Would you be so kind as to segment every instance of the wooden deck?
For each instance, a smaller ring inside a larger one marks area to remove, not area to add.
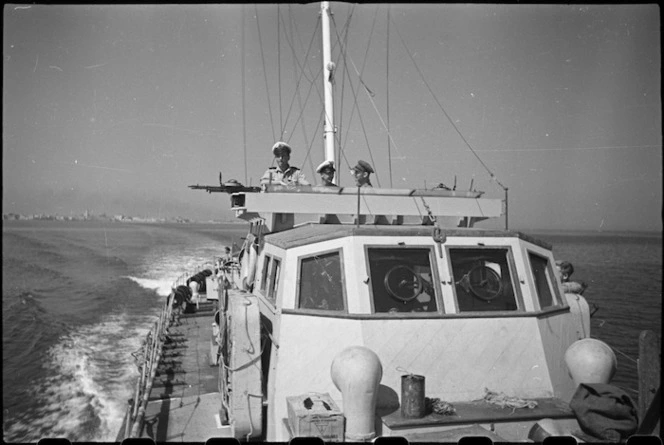
[[[175,324],[168,329],[169,338],[164,345],[161,359],[150,394],[141,436],[150,438],[157,442],[204,442],[211,437],[228,437],[230,433],[229,427],[222,427],[220,418],[221,400],[217,385],[218,367],[210,365],[210,345],[212,334],[212,324],[217,302],[209,301],[200,304],[196,313],[181,315],[179,324]]]

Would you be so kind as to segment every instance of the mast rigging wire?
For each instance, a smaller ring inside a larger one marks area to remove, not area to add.
[[[414,65],[424,83],[437,104],[455,130],[469,149],[489,174],[492,180],[493,180],[505,191],[508,189],[499,181],[498,181],[491,169],[486,165],[475,151],[448,114],[433,91],[423,75],[413,56],[407,46],[395,22],[394,27],[407,53]]]
[[[339,110],[339,119],[337,143],[338,149],[336,152],[336,159],[334,159],[337,169],[340,165],[341,159],[340,153],[342,149],[340,145],[343,138],[342,134],[343,128],[343,113],[344,107],[343,107],[345,95],[345,88],[347,76],[342,75],[341,88],[340,97],[341,95],[341,100]],[[355,5],[348,5],[348,18],[344,26],[342,33],[344,34],[344,38],[343,42],[346,47],[348,46],[348,37],[350,28],[350,24],[355,10]],[[341,181],[342,175],[336,174],[335,177],[337,186],[341,186]],[[337,61],[337,66],[340,66],[340,55]]]
[[[289,35],[285,34],[292,51],[292,55],[294,62],[298,61],[294,45],[294,24],[291,4],[289,7],[290,40],[288,39]],[[300,81],[304,73],[304,67],[300,71],[300,75],[297,80],[295,87],[295,94],[287,115],[286,120],[287,122],[296,97],[301,111],[304,108],[302,103],[301,94],[299,87]],[[301,125],[305,145],[309,145],[308,137],[306,131],[306,125]],[[311,159],[309,158],[309,163],[312,173],[316,173]],[[293,65],[294,72],[298,71],[295,63]],[[304,60],[307,60],[308,54],[308,50],[307,53]],[[311,46],[314,38],[310,43],[310,48]]]
[[[378,12],[377,8],[372,22],[372,25],[367,43],[361,71],[362,75],[366,66],[366,62],[368,59],[368,55],[375,26]],[[359,109],[357,103],[357,95],[354,95],[354,102],[353,107],[351,110],[351,115],[349,119],[349,127],[352,120],[356,107],[359,114]],[[364,83],[360,75],[359,81],[364,85],[367,90],[368,88]],[[374,94],[373,92],[369,93],[373,96]],[[349,138],[347,134],[346,139]],[[349,80],[350,78],[349,74],[348,76]],[[346,140],[343,144],[345,145]],[[345,59],[344,62],[346,64]],[[347,69],[345,72],[347,73]]]
[[[387,105],[386,103],[387,115],[387,128],[388,136],[390,133],[390,105],[389,84],[389,54],[390,44],[389,46],[390,28],[389,26],[390,22],[390,6],[388,3],[387,8],[387,19],[386,42],[386,97]],[[392,168],[391,147],[390,138],[389,135],[387,139],[388,151],[388,163],[390,183],[390,187],[393,187],[392,174]]]
[[[248,171],[247,164],[246,128],[246,118],[245,77],[246,68],[245,63],[245,5],[242,5],[241,18],[241,67],[242,73],[241,78],[242,86],[241,84],[242,94],[242,121],[243,141],[244,163],[244,183],[247,184]]]
[[[256,22],[258,34],[259,45],[261,53],[261,58],[264,76],[269,115],[270,115],[270,121],[272,129],[272,137],[273,141],[276,140],[276,136],[270,96],[267,74],[265,63],[265,59],[263,50],[262,39],[259,22],[257,5],[254,5],[255,11]]]
[[[279,140],[281,140],[283,136],[284,132],[283,120],[282,105],[281,75],[281,66],[280,43],[280,34],[281,36],[280,28],[281,18],[280,9],[280,4],[277,4],[277,52],[278,74],[278,88],[279,106],[280,128],[280,133]]]
[[[300,72],[295,85],[295,89],[298,95],[301,81],[304,76],[306,64],[301,64],[297,57],[296,51],[294,47],[294,40],[292,35],[289,37],[286,33],[286,40],[291,50],[294,63],[294,69],[296,72],[299,67]],[[320,18],[313,33],[306,53],[304,57],[305,62],[308,59],[313,43],[317,31],[320,23]],[[288,122],[297,96],[294,94],[289,106],[285,121]],[[301,112],[297,120],[293,126],[293,128],[290,134],[292,135],[303,114]],[[293,32],[293,27],[292,12],[290,16],[291,32]],[[313,84],[312,80],[309,84]],[[290,139],[290,135],[288,139]]]
[[[344,68],[346,72],[346,75],[348,75],[347,57],[346,55],[345,46],[341,42],[337,26],[333,16],[331,16],[331,21],[335,30],[337,37],[337,39],[340,43],[340,49],[341,55],[344,61]],[[367,135],[366,129],[358,107],[358,117],[360,121],[372,164],[376,166],[372,153]],[[354,104],[357,105],[357,95],[353,86],[352,82],[349,83],[355,100]],[[379,187],[381,187],[380,180],[378,175],[376,172],[376,180]],[[350,164],[345,156],[344,152],[340,150],[344,157],[350,169]],[[372,34],[373,32],[373,26],[372,28]],[[368,53],[368,46],[367,51]]]

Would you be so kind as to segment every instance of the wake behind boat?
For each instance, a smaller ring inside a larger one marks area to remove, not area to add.
[[[640,408],[626,401],[626,430],[597,431],[587,424],[580,399],[598,388],[607,389],[616,368],[616,358],[610,346],[590,337],[590,306],[581,294],[565,293],[550,244],[507,227],[507,199],[485,198],[482,192],[441,187],[435,190],[271,184],[255,187],[220,180],[219,186],[194,185],[190,188],[228,194],[234,215],[250,224],[242,249],[219,262],[212,261],[178,279],[144,348],[141,376],[120,437],[149,437],[156,441],[202,442],[215,437],[233,437],[243,440],[287,441],[294,437],[316,436],[331,441],[369,441],[381,436],[399,436],[418,442],[453,442],[465,436],[484,436],[496,441],[540,441],[551,435],[572,435],[581,440],[624,438],[636,432],[650,434],[659,430],[659,356],[644,354],[644,397]],[[333,111],[325,112],[326,161],[335,161]],[[505,217],[505,229],[479,229],[478,222]],[[324,69],[333,70],[324,34]],[[324,32],[329,8],[324,1],[321,11]],[[325,76],[326,92],[332,90],[332,74]],[[659,340],[644,336],[644,344],[654,345]]]

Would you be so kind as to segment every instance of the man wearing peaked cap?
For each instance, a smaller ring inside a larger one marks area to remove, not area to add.
[[[322,183],[323,186],[327,186],[338,187],[333,181],[335,173],[334,161],[328,160],[320,164],[316,170],[316,172],[320,174]]]
[[[260,181],[261,185],[273,184],[290,185],[309,185],[300,169],[289,165],[290,156],[292,149],[287,143],[279,141],[274,144],[272,149],[277,165],[276,167],[271,167],[265,172]]]
[[[371,166],[367,161],[359,160],[357,164],[351,170],[351,175],[353,175],[355,179],[356,187],[372,187],[370,180],[370,174],[375,172]]]
[[[285,151],[289,156],[292,150],[290,146],[286,143],[281,141],[278,141],[273,145],[272,150],[274,156],[277,156],[278,152],[279,152]]]

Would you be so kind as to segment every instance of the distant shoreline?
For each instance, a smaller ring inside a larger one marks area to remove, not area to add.
[[[618,237],[628,237],[651,238],[662,238],[662,232],[640,231],[602,231],[580,230],[545,230],[539,229],[535,230],[513,229],[534,235],[551,236],[591,237],[609,237],[613,236]]]
[[[247,225],[246,221],[239,220],[221,221],[210,220],[206,221],[192,221],[162,220],[158,221],[130,220],[120,220],[96,218],[87,220],[64,220],[36,219],[22,219],[18,220],[10,219],[6,219],[2,221],[3,226],[52,225],[78,225],[106,223],[121,225],[179,225],[183,226],[190,225],[221,225],[225,226],[234,225],[240,226]],[[579,237],[617,237],[662,238],[662,232],[642,231],[607,231],[585,230],[566,230],[544,229],[526,229],[514,228],[513,230],[536,236],[556,236]]]

